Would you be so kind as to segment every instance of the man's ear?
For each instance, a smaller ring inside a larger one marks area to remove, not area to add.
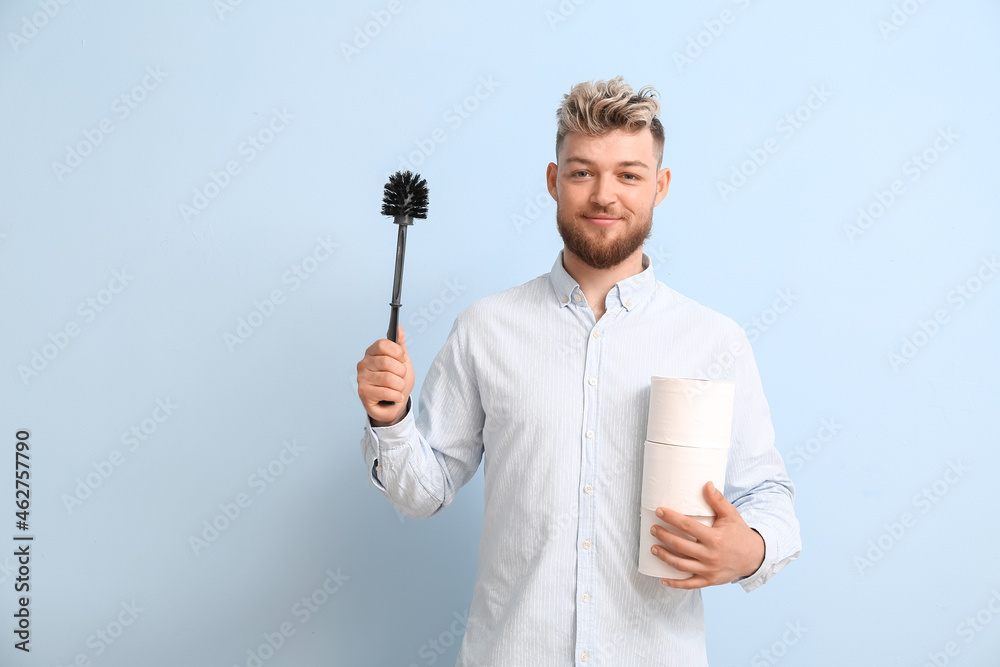
[[[547,188],[554,201],[558,201],[557,192],[557,185],[558,165],[555,163],[549,163],[547,168],[546,175]]]
[[[668,192],[669,185],[671,178],[671,173],[669,168],[662,168],[657,175],[657,188],[654,206],[659,205]]]

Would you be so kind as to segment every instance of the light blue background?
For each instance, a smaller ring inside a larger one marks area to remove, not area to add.
[[[1000,279],[987,280],[961,310],[949,295],[1000,251],[997,151],[1000,8],[994,2],[718,2],[706,3],[410,2],[320,3],[246,1],[223,13],[209,0],[164,3],[51,3],[49,19],[39,3],[17,0],[0,6],[0,321],[0,591],[3,665],[69,665],[80,653],[94,665],[239,665],[286,621],[296,630],[263,665],[453,665],[474,584],[483,505],[480,473],[438,517],[407,520],[369,485],[359,446],[364,415],[356,393],[355,364],[387,327],[397,228],[380,211],[383,184],[409,154],[430,187],[429,217],[409,230],[401,314],[419,383],[459,312],[473,301],[548,272],[561,245],[543,178],[554,149],[556,107],[574,82],[622,75],[636,88],[651,84],[660,91],[671,185],[647,245],[658,280],[749,327],[778,439],[794,483],[804,548],[801,558],[752,595],[730,585],[704,591],[712,665],[861,665],[994,664],[999,656],[1000,563],[996,497]],[[13,650],[13,442],[21,428],[31,430],[32,635],[30,656]],[[772,136],[779,149],[725,200],[716,186]],[[241,170],[200,213],[186,220],[179,209],[233,159]],[[243,343],[228,346],[225,338],[276,288],[285,299]],[[242,492],[251,504],[197,555],[190,542]],[[852,240],[845,230],[897,178],[905,188],[879,219]],[[106,118],[115,128],[68,174],[52,167]],[[948,318],[906,363],[893,367],[888,358],[941,308]],[[904,164],[928,148],[942,127],[959,136],[915,182]],[[788,138],[775,125],[825,85],[831,96]],[[273,118],[276,109],[293,116],[251,162],[239,146]],[[338,246],[295,290],[285,273],[312,255],[319,237]],[[68,508],[65,499],[118,450],[122,463],[84,500]],[[341,586],[304,622],[293,606],[322,587],[329,568]],[[77,304],[103,297],[116,269],[133,278],[90,322]],[[264,488],[250,476],[277,458],[286,439],[303,448]],[[142,84],[148,67],[165,75],[123,119],[114,101]],[[21,374],[69,322],[80,328],[35,376]],[[132,602],[143,610],[110,645],[94,639]],[[491,77],[498,85],[457,124],[447,113]],[[353,55],[343,50],[374,17],[392,18]],[[133,452],[120,437],[144,422],[157,428]],[[809,461],[793,454],[821,432],[824,419],[838,424],[834,437],[812,441]],[[150,420],[159,399],[178,406],[161,424]],[[779,289],[795,296],[791,308],[772,317]],[[936,503],[920,505],[914,497],[937,482]],[[969,469],[945,482],[950,463]],[[806,629],[792,644],[786,623]],[[960,625],[980,613],[980,631]]]

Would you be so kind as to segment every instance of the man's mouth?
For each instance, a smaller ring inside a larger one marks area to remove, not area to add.
[[[598,225],[605,226],[611,225],[618,221],[620,218],[612,216],[600,215],[593,216],[585,215],[584,217],[593,223]]]

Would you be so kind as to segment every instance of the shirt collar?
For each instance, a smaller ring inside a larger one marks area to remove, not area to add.
[[[655,288],[655,275],[649,257],[643,252],[642,257],[643,270],[639,273],[619,281],[615,285],[609,292],[609,296],[617,299],[621,306],[629,311],[639,306],[644,300],[650,296]],[[560,306],[582,305],[585,298],[579,285],[566,270],[563,264],[563,250],[560,250],[549,274],[550,281]]]

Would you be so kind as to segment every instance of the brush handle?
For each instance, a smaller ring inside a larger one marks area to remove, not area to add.
[[[392,306],[389,323],[387,338],[393,342],[397,342],[398,320],[398,304],[391,304]]]
[[[397,217],[395,221],[398,225],[397,250],[392,296],[390,320],[387,334],[387,338],[393,342],[397,342],[398,326],[398,312],[401,305],[400,301],[402,277],[405,254],[406,230],[408,224],[405,218]],[[395,401],[380,400],[379,405],[388,406],[395,405]]]

